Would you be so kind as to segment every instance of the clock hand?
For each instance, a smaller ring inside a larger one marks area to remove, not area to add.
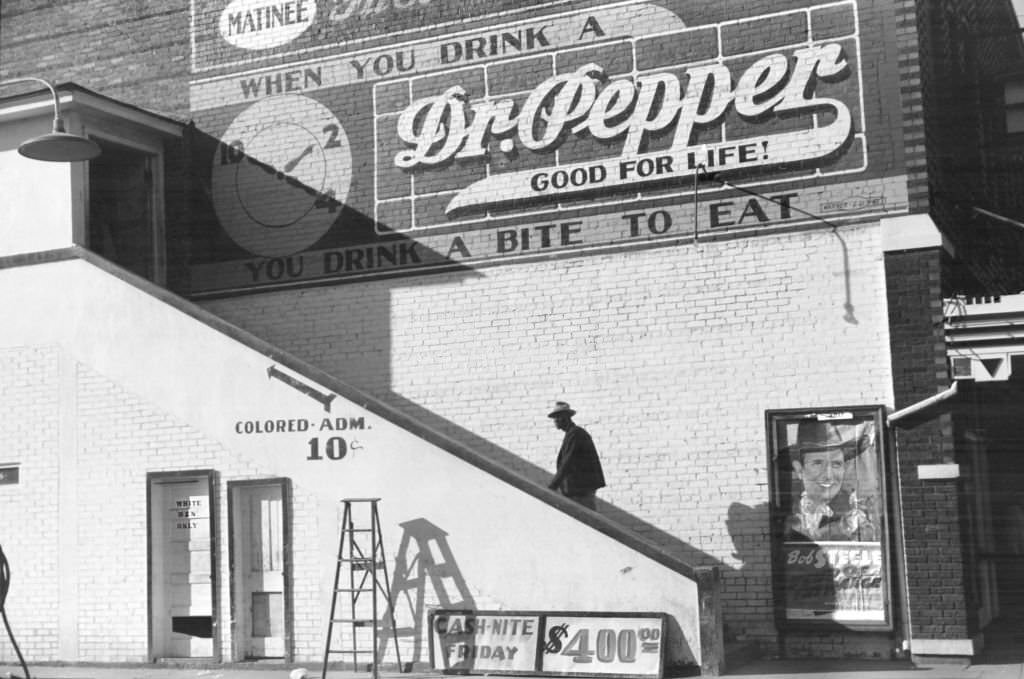
[[[313,145],[311,144],[305,148],[297,157],[290,161],[284,166],[283,171],[287,173],[291,172],[302,159],[313,151]]]
[[[300,154],[300,155],[285,165],[282,171],[278,171],[274,167],[251,156],[246,157],[247,161],[270,175],[274,176],[278,179],[282,179],[288,184],[305,192],[319,200],[323,200],[325,196],[312,187],[308,186],[298,179],[286,173],[292,169],[307,155],[313,151],[314,145],[310,144]],[[332,198],[328,199],[334,203],[340,205],[340,203]]]
[[[291,169],[307,155],[312,151],[313,146],[309,145],[299,156],[288,163],[283,170],[279,171],[272,166],[257,159],[251,156],[247,156],[247,161],[270,175],[280,180],[284,180],[291,185],[304,190],[314,195],[318,195],[316,191],[306,186],[296,178],[286,173]]]

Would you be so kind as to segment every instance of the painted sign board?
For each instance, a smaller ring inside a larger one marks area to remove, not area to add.
[[[231,432],[238,437],[273,437],[279,439],[282,445],[294,453],[303,455],[306,461],[320,463],[354,459],[358,453],[365,450],[365,437],[373,427],[364,414],[346,416],[335,413],[329,416],[301,416],[289,412],[288,416],[256,417],[237,420],[231,423]],[[319,400],[320,396],[309,386],[308,391],[313,392],[313,398]]]
[[[192,269],[192,289],[198,295],[481,266],[540,257],[618,250],[829,224],[906,211],[906,182],[893,181],[897,147],[886,121],[899,119],[892,99],[879,96],[877,82],[865,81],[865,60],[885,51],[882,10],[857,0],[780,2],[778,11],[750,16],[744,2],[698,3],[686,0],[550,3],[544,8],[493,3],[493,11],[430,37],[429,25],[413,39],[400,29],[331,43],[328,16],[352,9],[348,17],[434,17],[443,25],[451,4],[413,1],[377,4],[363,16],[358,0],[331,5],[305,0],[270,5],[237,0],[228,4],[199,1],[194,19],[198,58],[189,92],[202,162],[197,174],[209,185],[210,208],[199,239],[207,243]]]
[[[430,619],[432,667],[453,672],[472,673],[488,673],[492,672],[526,674],[532,673],[536,669],[537,647],[541,637],[541,615],[485,611],[463,612],[442,610],[433,612]]]
[[[544,637],[546,641],[540,655],[541,674],[570,676],[575,675],[630,677],[663,677],[663,640],[665,631],[664,616],[658,615],[643,616],[557,615],[551,614],[544,618]]]
[[[168,508],[173,516],[173,525],[176,530],[181,530],[209,534],[209,520],[208,497],[204,495],[183,495],[171,497],[172,506]]]
[[[337,51],[340,44],[347,51],[408,39],[410,35],[442,35],[479,19],[516,18],[562,8],[569,4],[595,4],[593,0],[479,0],[469,3],[457,3],[446,0],[287,0],[272,2],[261,0],[193,0],[192,69],[198,73],[318,55]]]
[[[579,613],[437,610],[430,615],[431,651],[431,666],[447,673],[576,676],[663,677],[665,615],[658,613]]]

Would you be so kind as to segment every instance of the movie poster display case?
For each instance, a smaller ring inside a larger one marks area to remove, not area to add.
[[[886,490],[886,461],[883,409],[880,405],[823,409],[767,411],[766,417],[770,478],[773,567],[777,621],[782,628],[839,626],[852,629],[881,630],[892,629],[889,518]]]

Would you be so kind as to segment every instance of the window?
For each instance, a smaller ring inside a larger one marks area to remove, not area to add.
[[[89,187],[87,244],[91,250],[117,264],[147,279],[159,282],[162,277],[158,232],[159,222],[156,209],[155,176],[156,157],[149,153],[98,139],[103,154],[89,163]]]
[[[1007,134],[1013,134],[1024,133],[1024,80],[1018,80],[1005,83],[1004,88],[1004,97],[1006,128]]]

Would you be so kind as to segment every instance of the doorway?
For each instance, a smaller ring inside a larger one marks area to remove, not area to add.
[[[291,660],[291,568],[290,483],[287,478],[228,482],[232,605],[234,625],[233,636],[233,655],[235,660],[260,659],[274,659]]]
[[[993,594],[992,619],[983,629],[984,649],[978,663],[1024,662],[1024,405],[1024,386],[1018,380],[974,384],[973,403],[984,434],[983,464],[970,464],[984,484],[988,500],[989,525],[980,530],[972,526],[971,536],[980,543],[977,575],[992,583]],[[973,483],[963,489],[969,506],[976,499],[978,487]]]
[[[161,159],[156,153],[99,139],[103,154],[89,162],[87,245],[92,251],[146,279],[159,283],[164,283],[164,255],[162,241],[161,190]]]
[[[154,660],[168,658],[217,658],[215,638],[215,574],[214,475],[212,471],[193,471],[178,473],[149,473],[148,478],[148,498],[150,570],[150,655]]]

